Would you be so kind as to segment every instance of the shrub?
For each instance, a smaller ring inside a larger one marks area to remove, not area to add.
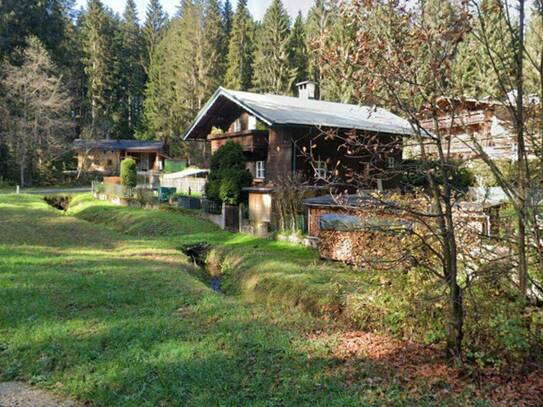
[[[219,197],[221,201],[229,205],[236,205],[238,202],[242,192],[242,188],[251,184],[252,180],[252,176],[248,171],[230,170],[225,170],[224,175],[220,184]]]
[[[206,197],[211,200],[224,202],[230,205],[236,205],[239,201],[243,188],[252,184],[252,176],[249,171],[245,168],[245,158],[241,146],[237,143],[229,141],[219,148],[211,158],[210,167],[210,171],[206,188]]]
[[[426,176],[424,174],[425,171],[435,171],[437,167],[435,162],[431,161],[427,161],[423,162],[418,160],[407,160],[404,162],[405,172],[402,178],[401,182],[405,188],[410,188],[415,187],[424,188],[428,187]],[[475,185],[476,181],[474,173],[471,169],[464,167],[460,164],[450,163],[455,165],[451,175],[452,187],[458,192],[466,192],[468,188]],[[443,184],[443,179],[439,174],[436,178],[437,183]]]
[[[137,175],[136,162],[131,158],[125,158],[121,163],[121,173],[120,171],[121,183],[122,185],[128,187],[136,187],[137,183]]]
[[[154,204],[158,203],[157,199],[154,195],[152,190],[145,188],[136,188],[134,198],[136,202],[137,202],[143,207]]]

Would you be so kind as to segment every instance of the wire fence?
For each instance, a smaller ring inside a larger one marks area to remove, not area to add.
[[[202,199],[201,202],[201,206],[203,211],[210,214],[222,214],[222,204],[218,202],[207,199]]]

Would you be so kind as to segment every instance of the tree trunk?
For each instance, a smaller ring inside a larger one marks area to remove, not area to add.
[[[20,185],[22,189],[25,185],[25,164],[23,160],[20,164]]]
[[[518,269],[519,287],[520,293],[522,297],[526,297],[527,293],[528,283],[528,267],[527,263],[526,242],[526,229],[524,221],[526,217],[525,211],[521,211],[522,215],[518,219]]]
[[[450,313],[448,327],[447,347],[446,354],[447,358],[461,365],[462,359],[463,323],[464,319],[463,304],[463,293],[461,288],[458,283],[458,273],[457,250],[454,229],[454,223],[451,204],[451,190],[449,185],[445,185],[445,215],[446,237],[444,240],[445,270],[444,270],[449,288],[449,307]]]
[[[449,286],[450,296],[449,302],[450,310],[450,317],[447,341],[447,358],[461,363],[462,353],[463,329],[463,320],[464,316],[463,309],[463,293],[461,288],[456,281],[456,271],[450,274]]]
[[[529,179],[524,128],[524,81],[523,72],[524,50],[524,0],[519,0],[519,18],[517,56],[516,77],[516,88],[517,92],[516,99],[516,117],[517,145],[518,175],[520,202],[520,207],[518,223],[518,270],[519,288],[521,296],[526,297],[527,293],[528,277],[528,272],[526,244],[526,224],[528,212],[527,207],[528,201]]]

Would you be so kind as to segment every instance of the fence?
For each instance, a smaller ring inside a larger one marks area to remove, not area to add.
[[[177,198],[177,202],[178,206],[184,209],[190,209],[197,210],[202,208],[201,199],[196,197],[186,196],[181,196]]]
[[[214,214],[218,214],[216,215],[222,214],[222,207],[221,203],[214,201],[206,199],[202,199],[201,201],[201,205],[202,209],[205,213]]]
[[[161,180],[161,186],[165,187],[169,187],[176,188],[178,193],[195,194],[203,194],[205,191],[205,186],[207,182],[207,178],[187,177],[175,178],[164,175]]]

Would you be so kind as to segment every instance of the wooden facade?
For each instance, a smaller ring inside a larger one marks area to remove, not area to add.
[[[384,145],[391,146],[390,151],[377,158],[369,152],[364,156],[349,157],[348,150],[344,144],[343,136],[333,139],[325,136],[320,130],[307,126],[274,126],[265,130],[247,129],[228,133],[208,134],[207,139],[213,153],[228,141],[233,141],[241,145],[245,155],[247,168],[252,174],[256,185],[266,184],[271,185],[280,177],[296,173],[311,184],[318,184],[315,168],[315,163],[319,161],[324,163],[331,177],[344,186],[348,186],[347,180],[351,171],[361,176],[366,175],[368,179],[367,185],[356,184],[369,189],[377,187],[375,173],[385,174],[391,158],[395,162],[400,163],[402,159],[402,141],[400,137],[384,134],[378,136]],[[396,179],[384,176],[382,184],[384,188],[394,188],[397,184]],[[256,162],[265,162],[265,178],[258,177]],[[367,137],[376,137],[373,133]]]
[[[136,162],[138,172],[143,173],[157,173],[162,171],[164,163],[163,143],[159,142],[141,142],[134,140],[105,140],[91,141],[75,140],[74,147],[76,155],[78,170],[86,172],[96,172],[105,175],[119,175],[121,161],[128,157],[133,158]]]
[[[296,176],[315,191],[324,194],[331,191],[353,193],[358,189],[393,188],[398,185],[397,179],[389,174],[398,174],[398,171],[387,171],[390,161],[401,163],[403,152],[403,138],[411,134],[409,123],[397,116],[382,109],[311,100],[311,92],[301,93],[299,98],[276,95],[261,95],[247,92],[231,91],[219,88],[198,114],[192,124],[184,133],[184,139],[207,144],[212,154],[229,141],[240,144],[244,153],[247,168],[253,176],[253,184],[247,191],[249,195],[249,213],[252,221],[274,223],[272,219],[273,207],[273,189],[280,179]],[[367,147],[364,153],[351,154],[345,144],[345,137],[354,136],[354,130],[360,144]],[[360,181],[365,175],[366,183]],[[333,131],[337,137],[330,137]],[[376,176],[385,174],[382,179]]]
[[[481,146],[484,152],[493,159],[504,160],[514,159],[517,145],[511,116],[506,106],[497,102],[474,100],[454,100],[443,98],[438,102],[438,107],[434,118],[431,112],[427,109],[420,113],[422,118],[421,124],[428,132],[433,133],[437,131],[443,135],[451,135],[451,155],[460,159],[474,159],[479,157],[477,145]],[[425,150],[431,155],[436,154],[435,149],[430,142]]]

